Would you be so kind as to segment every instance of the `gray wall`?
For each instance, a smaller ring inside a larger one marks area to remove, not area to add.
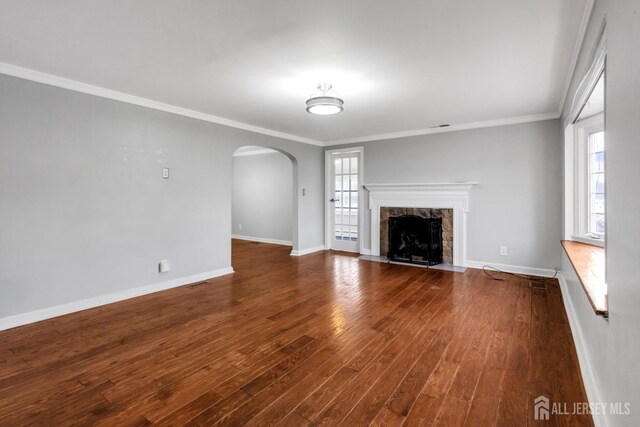
[[[323,150],[319,147],[279,139],[5,76],[0,76],[0,318],[142,286],[230,267],[230,246],[232,154],[239,146],[257,145],[284,150],[296,159],[297,211],[295,244],[302,250],[323,244]],[[156,270],[160,259],[170,259],[172,271],[161,276]],[[163,180],[160,174],[164,166],[171,167],[171,179]],[[299,195],[306,187],[306,196]]]
[[[248,237],[272,239],[292,242],[293,183],[292,178],[293,171],[291,159],[280,153],[270,153],[268,154],[246,155],[233,157],[232,232],[231,233]],[[238,228],[241,223],[242,229]]]
[[[561,236],[561,170],[562,140],[558,120],[452,132],[364,143],[364,183],[412,183],[435,182],[477,181],[480,185],[471,190],[467,232],[467,260],[551,269],[561,266],[560,251],[557,244]],[[363,243],[365,248],[370,248],[369,217],[365,215]],[[508,256],[499,256],[500,245],[508,246]],[[362,204],[368,210],[368,194]]]
[[[607,54],[605,116],[606,147],[606,210],[607,214],[606,267],[610,315],[608,321],[595,316],[566,256],[562,265],[568,288],[565,305],[574,307],[574,336],[584,344],[585,356],[581,361],[582,368],[588,372],[596,394],[589,397],[602,402],[631,402],[631,416],[605,415],[604,420],[608,426],[636,426],[640,424],[640,286],[640,224],[638,220],[640,209],[640,145],[638,141],[640,133],[640,56],[637,48],[640,44],[640,6],[636,0],[598,0],[588,30],[572,86],[569,102],[591,61],[598,34],[605,19],[607,23]]]

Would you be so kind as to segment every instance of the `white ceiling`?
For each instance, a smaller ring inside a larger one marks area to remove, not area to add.
[[[110,0],[3,0],[0,4],[0,62],[6,63],[252,125],[317,141],[332,142],[424,129],[442,123],[455,125],[524,116],[557,115],[572,62],[587,0],[416,0],[386,1],[358,0],[341,1],[279,0],[143,0],[115,2]],[[305,112],[305,101],[319,82],[330,82],[345,101],[345,111],[337,116],[319,117]]]

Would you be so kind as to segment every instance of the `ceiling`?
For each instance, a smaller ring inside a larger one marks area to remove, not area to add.
[[[294,139],[336,143],[408,132],[418,133],[436,124],[460,125],[526,116],[523,120],[558,115],[579,37],[587,0],[451,0],[447,1],[425,0],[378,1],[242,0],[142,0],[119,2],[108,0],[3,0],[0,4],[0,62],[160,102],[271,131],[289,134]],[[319,82],[330,82],[345,101],[345,112],[335,116],[312,116],[305,111],[305,101]]]

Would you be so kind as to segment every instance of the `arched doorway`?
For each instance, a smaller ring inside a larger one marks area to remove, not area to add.
[[[277,249],[287,254],[292,250],[298,250],[298,236],[297,161],[292,155],[277,148],[258,146],[242,146],[233,153],[232,177],[231,236],[235,245],[247,245],[241,241],[264,243],[281,246]],[[283,246],[291,247],[284,252]],[[232,266],[234,261],[232,254]]]

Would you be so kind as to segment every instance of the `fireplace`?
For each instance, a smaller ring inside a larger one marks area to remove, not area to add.
[[[388,254],[390,239],[390,229],[389,224],[391,219],[395,217],[410,216],[414,216],[426,219],[440,219],[440,226],[442,253],[442,258],[441,262],[447,264],[454,264],[454,252],[453,213],[453,209],[415,208],[391,207],[380,207],[380,223],[379,227],[380,235],[379,245],[380,251],[380,256],[388,258]]]
[[[446,183],[374,184],[364,184],[369,193],[368,199],[370,214],[370,255],[376,257],[386,257],[388,248],[388,217],[406,214],[428,217],[442,217],[443,263],[461,267],[466,265],[466,218],[469,211],[469,191],[478,183],[474,182],[444,182]],[[424,209],[431,210],[431,214],[416,214]],[[398,212],[401,208],[406,212]]]
[[[389,218],[388,223],[388,248],[387,255],[389,260],[426,265],[432,265],[441,264],[443,260],[442,231],[442,218],[425,218],[420,216],[410,215],[404,215]]]

